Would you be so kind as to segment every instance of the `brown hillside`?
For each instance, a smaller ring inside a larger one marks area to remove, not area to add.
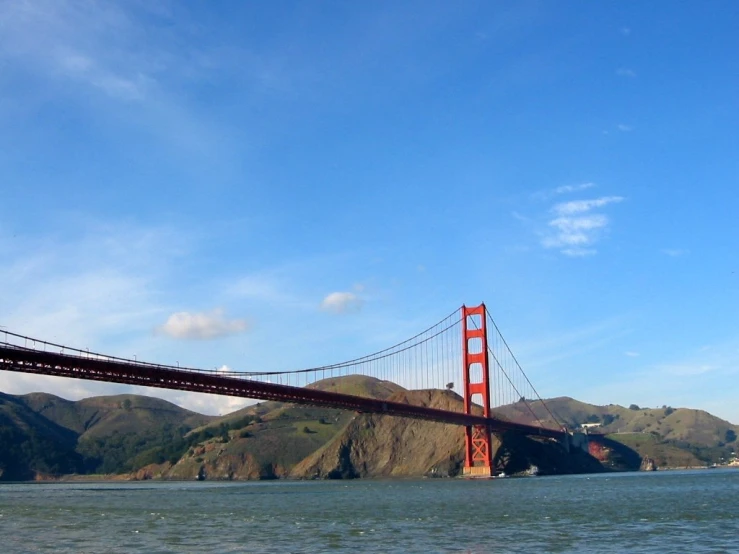
[[[354,416],[353,412],[302,405],[296,405],[277,402],[263,402],[213,420],[193,433],[208,429],[220,429],[222,425],[229,425],[228,440],[224,440],[223,434],[194,445],[175,465],[158,470],[163,478],[182,479],[229,479],[242,480],[286,477],[295,465],[325,445],[344,429]],[[385,399],[394,394],[402,394],[405,389],[393,383],[359,375],[325,379],[311,384],[310,388],[368,397]]]
[[[460,474],[463,462],[464,437],[462,428],[457,426],[374,414],[366,414],[354,418],[341,434],[324,447],[308,457],[294,468],[289,476],[297,478],[336,478],[422,476],[452,476]],[[494,462],[496,470],[511,474],[526,472],[535,465],[541,474],[603,471],[602,466],[593,458],[583,452],[566,453],[558,443],[547,440],[540,441],[505,433],[502,437],[494,437]],[[450,390],[402,391],[389,398],[393,401],[413,403],[443,410],[462,411],[462,399]]]
[[[295,467],[290,475],[297,478],[342,478],[365,477],[416,476],[428,474],[453,475],[459,472],[464,442],[462,428],[452,425],[373,414],[355,416],[344,431],[324,447],[309,456]],[[397,402],[404,402],[446,410],[461,411],[461,397],[450,391],[424,390],[420,391],[401,391],[388,399]]]

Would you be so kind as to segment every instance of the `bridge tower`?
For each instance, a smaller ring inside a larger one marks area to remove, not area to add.
[[[473,396],[480,395],[479,403],[483,408],[483,416],[490,418],[490,381],[486,318],[486,308],[484,303],[476,307],[462,307],[462,314],[464,409],[465,414],[472,414]],[[463,474],[471,476],[492,476],[493,465],[492,460],[493,453],[490,428],[483,425],[465,427],[465,463]]]

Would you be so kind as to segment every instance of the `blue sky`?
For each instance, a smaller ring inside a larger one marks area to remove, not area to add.
[[[88,2],[0,1],[0,325],[16,332],[114,354],[168,363],[253,370],[295,369],[353,358],[411,336],[462,304],[485,302],[542,396],[568,395],[588,402],[701,407],[739,424],[739,104],[739,5],[735,2],[299,2]],[[132,390],[118,386],[0,373],[0,390],[15,393],[44,390],[70,398]],[[214,413],[239,407],[239,400],[162,391],[153,392],[188,407]]]

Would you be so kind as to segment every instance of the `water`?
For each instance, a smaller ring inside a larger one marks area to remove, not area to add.
[[[233,552],[446,552],[739,552],[739,470],[707,470],[689,472],[667,472],[551,477],[486,481],[443,480],[219,483],[96,483],[8,484],[0,486],[0,552],[110,553]]]

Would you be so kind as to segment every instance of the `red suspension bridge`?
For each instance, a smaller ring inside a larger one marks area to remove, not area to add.
[[[568,445],[570,435],[548,408],[524,372],[485,306],[475,307],[463,307],[412,338],[381,351],[346,362],[313,368],[280,372],[245,372],[209,370],[158,364],[95,353],[28,337],[7,331],[0,332],[0,370],[190,391],[263,400],[272,400],[435,421],[463,426],[465,430],[465,475],[490,475],[493,469],[492,434],[508,431],[557,439]],[[310,386],[315,380],[359,374],[397,383],[409,389],[453,389],[463,397],[463,412],[455,412],[322,390]],[[495,413],[494,408],[515,403],[521,403],[529,416],[525,422],[508,420]],[[533,403],[540,403],[555,424],[544,425],[536,413]]]

